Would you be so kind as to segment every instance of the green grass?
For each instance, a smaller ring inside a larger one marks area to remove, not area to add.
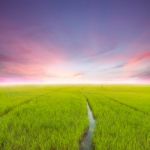
[[[0,116],[6,113],[10,110],[14,108],[14,107],[22,104],[22,103],[24,104],[27,100],[27,102],[38,97],[51,92],[55,92],[55,91],[59,90],[59,87],[56,86],[54,87],[35,86],[16,86],[14,87],[1,87],[0,90]]]
[[[143,87],[113,86],[107,86],[105,87],[89,89],[85,89],[85,92],[89,100],[90,104],[92,108],[97,121],[96,126],[96,131],[94,137],[94,141],[95,149],[101,150],[110,150],[108,149],[117,150],[148,150],[150,147],[150,95],[148,91],[150,92],[150,87]]]
[[[69,94],[57,93],[59,94],[53,93],[55,94],[48,94],[39,98],[37,98],[29,103],[19,107],[5,117],[1,118],[0,129],[0,149],[11,149],[9,150],[15,149],[22,150],[31,149],[35,150],[36,149],[46,150],[53,149],[70,149],[74,150],[79,149],[79,142],[86,129],[88,125],[87,115],[86,108],[86,101],[82,98],[77,97],[79,96]]]
[[[80,146],[80,142],[88,126],[88,120],[86,103],[86,99],[84,96],[88,97],[88,100],[94,114],[96,121],[96,126],[93,139],[93,143],[95,150],[149,150],[150,146],[150,86],[38,86],[40,87],[32,86],[27,86],[23,87],[0,87],[0,150],[79,150]]]

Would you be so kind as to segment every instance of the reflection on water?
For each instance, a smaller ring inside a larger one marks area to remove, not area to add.
[[[82,142],[81,141],[81,146],[80,150],[92,150],[93,149],[92,146],[92,139],[95,127],[95,121],[92,111],[89,106],[88,101],[87,103],[87,108],[88,114],[89,124],[89,128]]]

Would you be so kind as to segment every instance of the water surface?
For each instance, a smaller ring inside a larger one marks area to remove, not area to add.
[[[93,148],[92,143],[92,139],[95,127],[95,121],[92,110],[91,109],[88,102],[87,103],[87,108],[88,114],[89,124],[89,128],[86,134],[81,143],[81,146],[80,150],[92,150]]]

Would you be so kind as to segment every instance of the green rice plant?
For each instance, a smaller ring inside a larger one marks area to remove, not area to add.
[[[71,150],[75,150],[79,149],[79,143],[84,133],[88,126],[86,103],[85,99],[79,95],[76,96],[71,94],[61,93],[56,93],[54,92],[41,97],[17,108],[10,113],[5,116],[0,118],[0,149],[5,150],[39,150],[37,149],[44,150]]]
[[[30,101],[31,100],[36,98],[37,97],[47,93],[48,92],[56,91],[60,88],[56,87],[40,86],[14,86],[16,87],[10,86],[12,87],[0,87],[0,116],[1,116],[8,113],[10,111],[15,107],[19,105],[23,104]]]
[[[94,138],[93,140],[95,147],[96,150],[148,150],[150,146],[150,116],[146,115],[139,111],[135,111],[135,110],[125,105],[123,105],[115,101],[108,99],[105,95],[101,94],[87,94],[88,98],[96,119],[96,128]],[[109,96],[109,93],[107,93],[107,96]]]
[[[150,144],[150,86],[127,86],[123,85],[115,86],[110,85],[106,86],[102,85],[98,86],[85,85],[71,86],[66,85],[64,86],[27,86],[5,87],[0,87],[0,115],[0,139],[0,150],[49,150],[80,150],[80,143],[88,128],[89,124],[87,110],[87,105],[86,98],[88,101],[94,114],[96,121],[96,127],[94,133],[93,142],[95,150],[149,150]],[[8,109],[10,113],[5,113]]]

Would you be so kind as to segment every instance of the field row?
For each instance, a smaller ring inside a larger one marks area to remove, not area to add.
[[[56,94],[51,95],[47,94],[47,95],[39,98],[17,108],[6,116],[1,118],[0,122],[0,149],[16,149],[20,150],[33,149],[40,149],[44,150],[49,149],[79,149],[79,142],[84,132],[88,128],[88,124],[86,108],[86,101],[81,98],[79,98],[70,94],[60,94],[54,95]]]
[[[100,87],[82,86],[65,86],[61,87],[58,86],[54,87],[37,87],[5,88],[0,88],[0,113],[3,114],[0,118],[0,149],[5,150],[54,150],[80,150],[80,143],[84,135],[88,128],[89,124],[87,113],[87,104],[85,96],[86,96],[93,113],[96,120],[96,127],[94,132],[93,143],[95,150],[148,150],[150,146],[150,96],[148,92],[150,89],[149,87],[122,87],[106,86]],[[6,114],[5,115],[6,110],[11,110]]]

